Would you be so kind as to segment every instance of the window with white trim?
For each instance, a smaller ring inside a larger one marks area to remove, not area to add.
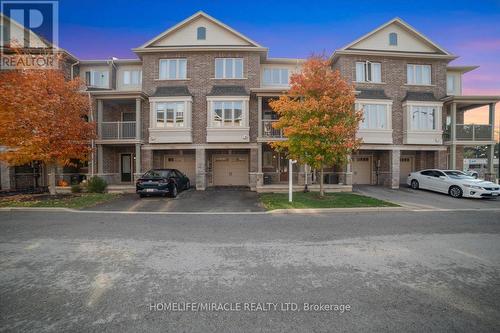
[[[368,82],[381,83],[381,63],[367,61],[363,62],[356,62],[356,82]]]
[[[263,83],[266,85],[270,85],[285,86],[289,84],[289,70],[286,68],[265,68],[263,71]]]
[[[244,125],[243,113],[243,109],[244,101],[214,101],[211,103],[212,107],[212,127],[240,127]]]
[[[243,79],[243,58],[215,58],[215,79]]]
[[[86,71],[85,74],[86,85],[88,86],[97,87],[108,88],[109,86],[109,71],[105,70],[93,70],[89,71]]]
[[[393,46],[397,46],[398,42],[398,37],[397,33],[393,32],[392,32],[390,33],[389,34],[389,45]]]
[[[388,123],[387,114],[388,104],[361,104],[363,111],[363,119],[360,125],[360,129],[388,129]]]
[[[456,94],[456,76],[453,74],[447,74],[447,94],[452,95]]]
[[[185,127],[185,123],[186,102],[157,102],[156,105],[156,128],[174,128]]]
[[[126,70],[124,71],[123,72],[123,85],[140,85],[142,82],[142,71],[140,70]]]
[[[187,59],[160,59],[159,64],[159,79],[162,80],[186,79],[187,67]]]
[[[206,28],[204,27],[198,27],[197,30],[197,40],[206,40]]]
[[[431,65],[408,64],[407,65],[407,84],[424,85],[431,85]]]
[[[434,106],[409,106],[410,122],[411,129],[416,131],[423,130],[425,131],[430,130],[436,130],[437,124],[438,108]]]

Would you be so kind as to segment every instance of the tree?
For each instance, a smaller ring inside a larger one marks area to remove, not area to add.
[[[342,78],[339,71],[333,71],[330,66],[329,61],[323,57],[313,56],[305,62],[301,72],[291,76],[289,93],[270,103],[271,108],[281,117],[273,126],[277,129],[282,129],[287,140],[272,143],[273,148],[280,150],[287,151],[289,157],[321,171],[320,184],[320,196],[324,196],[323,175],[323,166],[345,163],[352,151],[358,148],[361,141],[355,137],[359,122],[362,118],[362,114],[354,109],[355,100],[354,87]]]
[[[95,137],[95,124],[87,121],[90,111],[90,104],[87,96],[81,93],[83,84],[79,79],[66,82],[62,70],[42,69],[21,70],[17,69],[0,72],[0,146],[7,148],[0,153],[0,159],[7,161],[10,165],[22,165],[35,160],[44,162],[50,169],[49,189],[51,194],[55,194],[55,165],[66,166],[72,165],[71,160],[87,161],[91,151],[90,140]]]

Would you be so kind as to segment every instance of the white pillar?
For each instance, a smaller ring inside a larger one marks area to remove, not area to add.
[[[456,170],[456,113],[457,109],[456,107],[456,103],[453,102],[451,105],[451,133],[450,157],[450,169],[454,170],[455,168]]]
[[[137,97],[136,102],[135,112],[136,120],[136,138],[137,140],[141,140],[141,99]]]
[[[347,158],[346,168],[344,184],[347,185],[352,185],[352,157],[350,154]]]
[[[262,97],[260,96],[258,96],[258,136],[259,138],[262,137],[262,101]]]
[[[103,113],[103,100],[99,100],[101,99],[97,100],[97,122],[98,134],[98,138],[101,138],[102,136],[102,131]]]
[[[258,153],[257,151],[258,156],[257,161],[258,159],[257,174],[257,187],[263,186],[263,179],[262,162],[263,164],[262,157],[262,143],[258,143]]]
[[[97,147],[97,166],[98,172],[97,172],[101,177],[104,173],[103,162],[103,146],[100,144],[98,144]]]
[[[140,143],[136,143],[135,146],[135,178],[137,179],[142,175],[141,164],[141,145]]]

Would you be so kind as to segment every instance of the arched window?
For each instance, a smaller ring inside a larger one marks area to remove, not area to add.
[[[398,37],[397,33],[392,32],[392,33],[389,34],[389,45],[396,46],[398,42]]]
[[[198,27],[197,30],[197,40],[205,40],[206,38],[206,28],[204,27]]]

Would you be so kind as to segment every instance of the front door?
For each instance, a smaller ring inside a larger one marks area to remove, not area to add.
[[[121,182],[131,182],[132,178],[132,154],[122,154],[121,157]]]

